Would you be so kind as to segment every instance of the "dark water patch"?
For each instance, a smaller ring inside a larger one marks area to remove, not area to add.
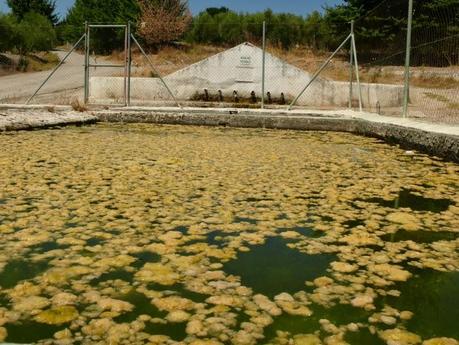
[[[320,216],[321,220],[327,222],[335,221],[334,220],[334,218],[330,216],[326,216],[326,215],[324,216]]]
[[[225,235],[225,233],[221,231],[214,231],[210,233],[209,233],[206,240],[207,244],[212,245],[219,247],[223,244]]]
[[[138,259],[131,265],[136,268],[140,268],[144,266],[147,263],[159,262],[161,260],[161,256],[157,254],[150,251],[145,251],[134,254],[131,255],[136,258]]]
[[[351,345],[360,345],[364,344],[379,345],[384,345],[386,344],[383,340],[379,338],[377,334],[372,334],[367,327],[363,329],[361,329],[357,332],[347,332],[344,338],[345,341]]]
[[[325,232],[321,231],[314,230],[312,227],[305,227],[297,226],[299,227],[287,228],[279,228],[280,232],[291,231],[295,231],[306,237],[313,238],[317,238],[321,237],[325,235]]]
[[[160,323],[155,323],[147,322],[144,330],[143,331],[152,335],[167,335],[172,339],[176,341],[180,341],[186,338],[187,334],[186,333],[186,328],[187,324],[186,322],[180,323],[168,323],[164,324]]]
[[[422,230],[418,231],[412,231],[400,230],[395,233],[388,234],[381,236],[381,239],[387,242],[413,241],[419,243],[431,243],[444,240],[449,241],[455,240],[459,237],[459,233],[446,231],[426,231]]]
[[[318,277],[326,274],[326,270],[331,262],[337,257],[330,254],[308,255],[287,247],[285,241],[280,238],[276,237],[274,238],[269,238],[264,245],[258,246],[252,246],[249,252],[239,253],[237,259],[225,263],[223,269],[229,274],[240,276],[243,285],[253,288],[256,293],[261,293],[266,295],[272,297],[282,292],[294,293],[298,291],[305,290],[305,281],[310,281]]]
[[[364,200],[360,200],[366,202],[375,203],[381,206],[385,207],[398,209],[399,208],[409,208],[414,211],[428,211],[437,213],[442,212],[448,209],[450,205],[454,204],[453,200],[447,199],[440,199],[428,198],[414,194],[411,190],[406,189],[402,189],[399,193],[398,197],[392,200],[387,200],[380,198],[372,198]]]
[[[0,292],[0,307],[9,307],[10,303],[10,299],[5,294],[1,294]]]
[[[270,340],[276,337],[276,331],[287,331],[292,335],[314,333],[322,328],[318,320],[326,319],[338,326],[348,324],[352,322],[366,322],[371,313],[359,308],[355,308],[350,305],[339,304],[330,308],[326,308],[321,306],[314,306],[310,307],[313,314],[307,317],[290,315],[285,313],[275,318],[273,323],[265,329],[265,335],[266,339]],[[374,344],[361,342],[355,344]]]
[[[55,333],[66,328],[69,325],[61,325],[57,326],[40,323],[30,320],[26,320],[16,323],[3,325],[7,330],[8,334],[6,340],[7,342],[28,344],[37,342],[41,340],[52,339]]]
[[[196,303],[203,303],[210,296],[203,294],[199,293],[186,289],[183,285],[179,283],[169,286],[165,286],[158,284],[154,283],[150,283],[147,285],[147,289],[153,291],[160,291],[168,295],[176,295],[185,298],[189,299]]]
[[[128,294],[119,298],[122,300],[128,302],[134,305],[134,309],[130,312],[125,313],[115,318],[114,321],[118,323],[129,323],[136,320],[140,315],[148,315],[154,318],[164,318],[168,313],[160,311],[157,307],[152,304],[150,299],[143,294],[133,291]],[[163,332],[159,334],[164,334]]]
[[[106,273],[104,273],[98,277],[90,281],[91,286],[95,286],[103,282],[109,281],[112,280],[122,280],[128,282],[132,282],[133,280],[133,275],[135,275],[131,272],[128,272],[122,269],[118,269],[118,270],[111,271]]]
[[[3,288],[12,288],[20,282],[24,280],[28,280],[33,278],[37,276],[43,272],[48,269],[49,265],[47,261],[32,262],[23,260],[14,260],[6,264],[3,270],[0,274],[0,286]]]
[[[441,272],[430,270],[417,270],[417,275],[404,283],[400,283],[396,288],[401,292],[401,297],[384,297],[383,302],[400,310],[406,310],[414,312],[413,318],[406,323],[406,327],[410,331],[420,335],[425,339],[436,337],[448,337],[459,339],[459,329],[458,325],[459,315],[459,272]]]
[[[365,224],[364,220],[358,219],[354,219],[356,220],[349,220],[344,222],[343,225],[344,227],[349,228],[356,228],[354,227],[365,225]]]
[[[270,198],[259,198],[253,197],[249,197],[242,201],[251,202],[255,202],[270,201],[274,201],[274,199]]]
[[[101,238],[94,237],[89,239],[86,242],[88,246],[96,246],[104,243],[105,241],[105,240]]]
[[[239,223],[246,223],[253,224],[253,225],[257,224],[258,220],[252,218],[244,217],[235,217],[234,222]]]
[[[179,226],[177,227],[173,230],[178,231],[184,235],[186,235],[188,231],[188,227],[184,226]]]
[[[69,247],[69,245],[61,245],[58,243],[54,241],[48,241],[29,247],[30,250],[37,253],[45,253],[54,250],[61,249],[65,249]]]

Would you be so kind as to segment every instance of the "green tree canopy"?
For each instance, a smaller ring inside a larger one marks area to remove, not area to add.
[[[18,36],[16,47],[22,56],[30,52],[51,50],[56,42],[56,35],[53,26],[47,17],[33,12],[28,12],[17,25],[16,31]]]
[[[35,12],[44,16],[48,18],[50,22],[54,25],[58,24],[59,19],[55,12],[56,12],[56,8],[55,1],[51,0],[7,0],[7,4],[11,9],[13,15],[17,17],[20,22],[28,12]]]
[[[15,19],[10,15],[5,15],[0,13],[0,52],[10,51],[14,48],[15,40],[16,42]]]
[[[93,23],[125,24],[129,21],[136,22],[140,10],[136,0],[76,0],[73,6],[69,11],[63,23],[60,32],[62,39],[71,42],[76,41],[84,32],[84,23],[87,21]],[[102,52],[108,52],[112,49],[122,47],[124,34],[120,29],[94,29],[91,33],[91,50]]]

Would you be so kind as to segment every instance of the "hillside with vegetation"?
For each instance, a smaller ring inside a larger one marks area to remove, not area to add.
[[[284,13],[274,13],[270,10],[258,13],[237,13],[226,8],[210,8],[192,17],[185,0],[77,0],[64,18],[57,17],[55,2],[51,0],[7,0],[11,10],[9,14],[0,14],[0,53],[10,52],[19,56],[18,70],[26,70],[30,62],[30,57],[38,52],[48,51],[60,44],[75,42],[84,33],[84,21],[103,23],[121,23],[132,22],[136,34],[149,51],[157,52],[168,47],[210,46],[226,48],[245,41],[261,44],[263,20],[267,25],[267,39],[269,46],[285,52],[301,49],[305,49],[318,55],[335,49],[349,32],[351,20],[355,20],[359,55],[362,63],[378,63],[384,65],[403,65],[407,18],[407,0],[344,0],[342,4],[334,7],[326,7],[322,13],[314,12],[303,16]],[[413,53],[413,64],[420,66],[451,66],[459,64],[459,54],[457,50],[459,35],[459,0],[415,0],[414,34],[414,45],[419,45]],[[124,34],[116,29],[93,30],[91,51],[100,54],[110,54],[123,48]],[[435,45],[423,44],[427,40],[447,37],[448,41],[439,48]]]

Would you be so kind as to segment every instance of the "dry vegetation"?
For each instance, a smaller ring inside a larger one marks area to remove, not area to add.
[[[8,75],[16,73],[25,72],[37,72],[49,70],[55,67],[60,61],[58,55],[52,52],[40,52],[27,55],[22,62],[18,55],[8,54],[0,54],[0,75]]]
[[[167,46],[160,49],[157,53],[148,55],[160,74],[167,75],[213,55],[223,51],[228,48],[204,45],[194,45],[178,47]],[[296,47],[287,51],[276,47],[268,47],[267,51],[271,54],[282,59],[295,66],[313,74],[329,56],[331,52],[313,50],[306,47]],[[459,73],[459,67],[453,67],[446,69],[418,67],[411,69],[414,73],[411,79],[411,85],[423,88],[446,89],[459,88],[459,80],[447,75],[445,71],[453,73]],[[374,67],[360,67],[360,73],[361,81],[369,83],[394,84],[399,85],[403,84],[404,77],[403,66],[378,66]],[[324,78],[341,81],[349,81],[350,72],[347,54],[343,53],[336,56],[322,74]],[[141,77],[154,77],[155,75],[139,51],[134,50],[133,56],[134,76]],[[115,52],[106,60],[117,61],[123,61],[124,52]]]

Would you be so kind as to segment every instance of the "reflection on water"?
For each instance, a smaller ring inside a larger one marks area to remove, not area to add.
[[[412,191],[406,189],[402,189],[399,193],[398,197],[393,200],[387,200],[380,198],[371,198],[366,200],[367,202],[376,203],[384,207],[399,208],[409,208],[414,211],[421,211],[440,212],[444,211],[448,209],[450,205],[454,204],[451,200],[447,199],[439,199],[423,197],[413,193]]]

